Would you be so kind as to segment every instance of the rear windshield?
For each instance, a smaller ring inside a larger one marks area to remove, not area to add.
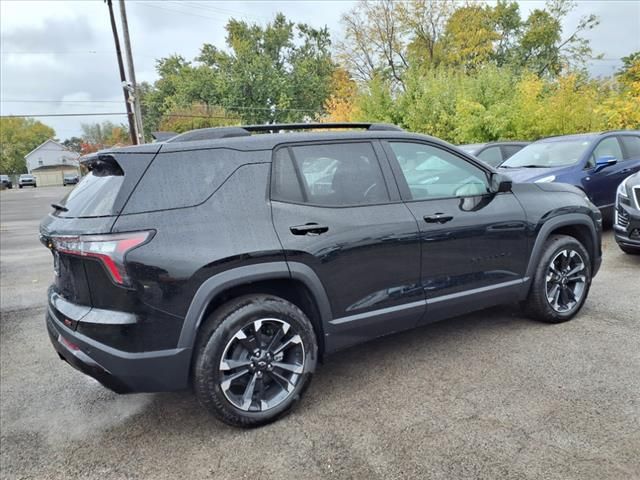
[[[121,174],[113,174],[112,172],[96,171],[92,171],[85,175],[75,188],[64,197],[58,204],[66,208],[66,211],[60,210],[58,215],[66,217],[89,217],[110,216],[116,214],[115,207],[116,198],[122,186],[125,177]]]

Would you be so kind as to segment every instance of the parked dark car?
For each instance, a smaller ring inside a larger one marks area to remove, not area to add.
[[[619,186],[617,190],[616,199],[614,229],[616,241],[621,249],[626,253],[633,254],[640,254],[640,173],[636,173],[623,181]]]
[[[18,181],[18,185],[20,189],[24,187],[24,186],[28,186],[37,187],[36,180],[34,176],[30,174],[21,174]]]
[[[89,172],[40,224],[41,241],[53,252],[55,280],[48,293],[47,330],[60,357],[117,392],[180,390],[192,385],[200,401],[220,419],[235,426],[258,426],[282,416],[302,396],[320,359],[333,352],[368,340],[501,303],[521,302],[527,315],[551,324],[569,320],[581,309],[601,262],[601,214],[578,188],[559,184],[516,184],[484,163],[435,138],[405,132],[394,126],[375,124],[293,124],[205,129],[184,133],[165,142],[103,151],[80,159]],[[336,128],[365,129],[361,131],[331,132]]]
[[[12,181],[10,177],[7,175],[0,175],[0,184],[3,188],[12,189],[13,187]]]
[[[510,141],[508,142],[496,142],[460,145],[459,148],[482,160],[492,166],[497,167],[531,142],[526,142]]]
[[[75,185],[78,184],[79,180],[79,176],[76,174],[64,174],[63,177],[63,186],[71,185]]]
[[[553,137],[537,141],[524,148],[502,164],[499,170],[510,176],[514,181],[543,183],[558,182],[571,184],[583,190],[592,202],[599,207],[608,221],[612,220],[617,187],[624,178],[640,170],[640,131],[618,131]]]

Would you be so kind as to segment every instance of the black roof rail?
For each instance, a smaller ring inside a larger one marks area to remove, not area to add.
[[[166,143],[189,142],[193,141],[228,138],[235,137],[250,136],[250,132],[242,127],[213,127],[211,128],[205,128],[188,131],[173,137],[167,140]]]
[[[235,127],[217,127],[192,130],[173,137],[167,140],[166,143],[170,143],[185,142],[249,136],[253,133],[278,133],[284,131],[311,130],[336,129],[365,129],[371,131],[404,131],[399,127],[391,124],[375,123],[353,123],[346,122],[342,123],[291,123],[239,126]]]
[[[391,124],[375,123],[349,122],[332,122],[330,123],[296,123],[274,124],[257,125],[243,126],[244,129],[250,132],[274,132],[300,130],[341,129],[365,129],[371,131],[403,131],[400,127]]]

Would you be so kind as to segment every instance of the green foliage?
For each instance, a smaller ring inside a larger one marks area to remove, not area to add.
[[[178,55],[158,60],[156,68],[160,78],[152,85],[142,86],[142,100],[145,117],[145,128],[150,131],[171,123],[171,116],[180,115],[184,118],[191,118],[190,123],[196,124],[194,117],[184,117],[185,113],[215,107],[221,124],[238,123],[256,123],[298,121],[319,115],[331,91],[331,78],[335,67],[330,54],[330,37],[327,29],[315,29],[305,24],[295,24],[279,13],[273,21],[264,27],[233,19],[227,23],[226,50],[210,44],[204,44],[198,57],[192,62]],[[213,119],[205,111],[202,123],[210,125]]]
[[[116,124],[109,121],[105,121],[101,123],[81,124],[83,145],[81,147],[81,152],[86,153],[109,147],[116,145],[127,145],[131,143],[128,127],[123,124]]]
[[[27,172],[26,164],[24,156],[41,144],[45,141],[55,136],[54,130],[41,122],[30,118],[2,117],[0,120],[0,171],[4,174],[18,174]]]
[[[83,141],[82,138],[73,136],[63,141],[62,144],[64,146],[70,150],[79,153],[81,152],[82,146]]]

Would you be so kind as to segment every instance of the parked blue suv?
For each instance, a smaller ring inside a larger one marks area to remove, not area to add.
[[[560,136],[542,139],[527,146],[505,161],[498,169],[510,176],[515,182],[536,183],[555,182],[571,184],[585,191],[590,200],[599,208],[607,219],[611,219],[618,185],[628,176],[640,170],[640,131],[612,131],[608,132]]]

